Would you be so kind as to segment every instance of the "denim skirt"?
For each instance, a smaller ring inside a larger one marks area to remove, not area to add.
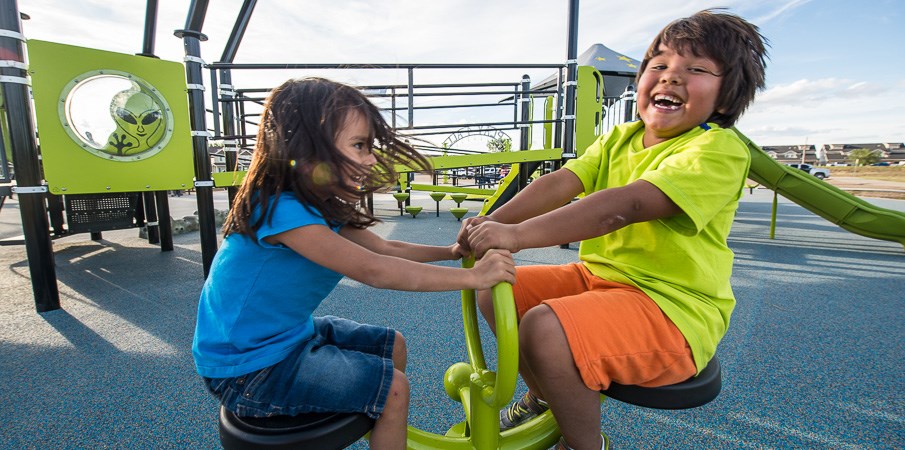
[[[251,417],[267,417],[277,415],[293,415],[316,412],[336,412],[363,413],[376,419],[383,411],[394,373],[392,357],[395,335],[395,329],[364,324],[333,316],[314,317],[315,336],[302,343],[282,361],[272,366],[234,378],[203,378],[209,390],[228,409],[240,416]]]

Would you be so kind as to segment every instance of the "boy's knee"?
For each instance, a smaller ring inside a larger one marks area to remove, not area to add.
[[[559,343],[560,341],[565,342],[565,333],[560,322],[554,311],[549,307],[545,305],[541,305],[531,309],[524,315],[519,325],[519,342],[526,352],[536,349],[543,351],[543,348],[549,345]]]
[[[477,293],[477,302],[478,308],[482,314],[492,331],[495,329],[495,316],[493,304],[492,290],[479,290]]]
[[[520,328],[527,328],[533,331],[538,331],[555,326],[560,327],[558,318],[552,308],[544,304],[542,304],[527,311],[520,322]]]

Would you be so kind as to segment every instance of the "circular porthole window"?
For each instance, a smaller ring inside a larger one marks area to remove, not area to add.
[[[60,119],[69,136],[86,151],[108,160],[134,161],[150,157],[161,151],[169,141],[173,130],[173,116],[168,104],[157,90],[145,81],[129,73],[111,70],[97,70],[80,75],[68,83],[62,92],[59,111]]]

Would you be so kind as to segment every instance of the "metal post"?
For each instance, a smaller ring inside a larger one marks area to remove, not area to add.
[[[148,242],[152,244],[156,244],[160,243],[160,230],[158,218],[158,207],[156,199],[162,198],[153,192],[143,192],[138,206],[144,209],[141,212],[141,221],[145,223]],[[139,56],[158,58],[154,53],[158,4],[158,0],[148,0],[146,7],[144,35],[142,52],[137,54]],[[168,202],[168,198],[164,194],[162,202]],[[165,206],[161,205],[160,209],[168,209],[168,205]]]
[[[154,192],[145,192],[141,194],[143,201],[139,202],[144,209],[144,213],[142,215],[145,219],[145,223],[147,231],[147,236],[149,244],[156,244],[160,243],[160,232],[158,218],[158,209],[155,203],[155,196]],[[165,197],[164,201],[169,201]],[[168,191],[161,191],[165,193]]]
[[[156,23],[158,7],[158,0],[148,0],[146,7],[146,15],[143,44],[143,51],[137,55],[158,58],[154,54],[154,47],[156,32]]]
[[[229,136],[235,135],[237,131],[235,125],[235,102],[225,101],[221,103],[222,128],[224,135]],[[223,142],[223,146],[225,165],[227,171],[234,171],[238,169],[238,155],[239,147],[238,140],[234,139],[228,139]],[[225,96],[230,96],[236,98],[235,91],[232,85],[231,76],[231,72],[228,68],[220,71],[221,88],[221,94]],[[232,185],[227,188],[229,206],[231,208],[234,202],[238,189]]]
[[[408,128],[412,128],[414,125],[413,101],[414,97],[413,88],[414,81],[413,68],[409,67],[407,73],[408,71]]]
[[[221,57],[220,62],[233,62],[245,33],[256,4],[256,0],[245,0],[241,8]],[[221,107],[223,131],[224,136],[235,135],[237,131],[235,124],[236,116],[235,112],[236,108],[235,102],[223,102]],[[238,169],[238,158],[239,144],[237,140],[231,139],[224,142],[224,157],[227,170],[234,171]],[[220,76],[223,96],[232,94],[232,98],[236,98],[235,90],[232,84],[230,69],[220,69]],[[227,188],[230,208],[238,191],[236,187],[231,186]]]
[[[519,150],[529,150],[530,127],[528,123],[530,120],[530,105],[531,101],[530,94],[530,85],[531,81],[529,76],[526,73],[521,80],[520,91],[517,97],[521,107],[521,119],[518,125],[520,128],[520,141]],[[519,186],[519,190],[523,189],[527,186],[529,177],[528,168],[531,164],[525,163],[521,163],[518,182]]]
[[[185,29],[175,31],[175,35],[183,39],[186,58],[185,62],[191,125],[193,140],[195,175],[195,186],[198,209],[201,242],[203,274],[207,277],[217,249],[217,240],[213,202],[213,182],[211,176],[211,166],[206,131],[206,114],[203,95],[202,61],[200,57],[200,41],[208,39],[201,31],[208,4],[207,0],[193,0],[187,17]]]
[[[397,128],[396,100],[396,89],[391,87],[391,107],[390,111],[391,121],[391,126],[394,130]]]
[[[45,202],[46,188],[43,184],[30,99],[25,60],[25,39],[21,32],[20,15],[16,0],[0,0],[0,29],[4,32],[0,39],[0,51],[7,65],[0,69],[2,96],[5,102],[7,127],[11,149],[27,257],[37,312],[44,312],[59,309],[60,305],[47,210]]]
[[[557,72],[557,87],[555,111],[555,117],[557,126],[554,126],[554,135],[553,148],[562,148],[562,142],[563,126],[560,125],[562,120],[564,104],[563,79],[564,71],[561,67]]]
[[[565,96],[564,134],[563,153],[562,155],[564,159],[574,158],[576,156],[575,141],[575,121],[577,73],[577,51],[578,29],[578,20],[579,0],[570,0],[569,5],[569,19],[568,32],[567,69]]]
[[[239,46],[243,38],[252,14],[256,5],[256,0],[245,0],[242,6],[221,57],[221,62],[233,62]]]
[[[159,208],[159,215],[165,223],[159,226],[159,240],[162,251],[171,251],[174,249],[172,228],[169,223],[171,214],[169,208],[167,191],[154,191]]]
[[[624,115],[623,120],[625,124],[634,120],[634,114],[635,92],[633,86],[629,84],[620,98],[623,100]]]
[[[774,191],[771,214],[771,218],[769,236],[771,240],[775,238],[776,225],[778,204],[778,192]]]

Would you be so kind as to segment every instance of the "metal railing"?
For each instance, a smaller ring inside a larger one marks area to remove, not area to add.
[[[238,149],[253,149],[258,124],[256,118],[260,116],[265,98],[270,88],[237,88],[221,81],[225,72],[232,80],[232,71],[275,70],[322,71],[355,69],[405,71],[408,83],[371,84],[356,86],[387,114],[387,120],[400,134],[416,139],[426,140],[428,136],[454,134],[457,130],[478,129],[505,131],[518,130],[553,122],[557,128],[562,124],[562,107],[555,108],[556,116],[551,119],[533,119],[531,114],[526,115],[522,104],[529,104],[532,98],[554,96],[557,105],[564,105],[563,92],[554,88],[535,90],[528,88],[525,79],[509,82],[443,82],[415,83],[415,75],[421,71],[445,70],[444,78],[460,78],[463,70],[532,69],[554,69],[561,76],[564,65],[556,64],[286,64],[251,64],[213,63],[204,66],[210,70],[211,90],[212,139],[236,143]],[[453,119],[467,116],[467,111],[482,110],[472,115],[481,119],[465,122]],[[513,149],[517,148],[520,136],[512,139]],[[432,73],[431,79],[441,78]],[[242,160],[237,160],[238,165],[244,165]],[[557,138],[556,146],[561,145]]]

